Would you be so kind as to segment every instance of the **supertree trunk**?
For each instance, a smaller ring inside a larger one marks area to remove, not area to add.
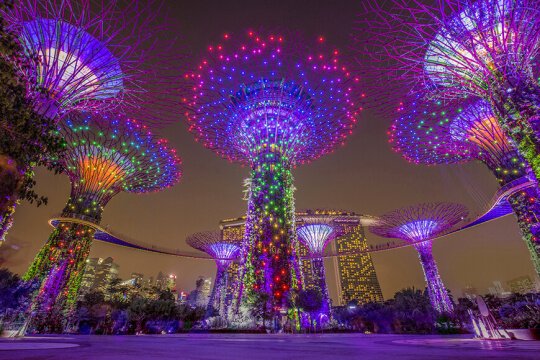
[[[289,162],[277,154],[269,151],[259,155],[252,168],[251,177],[251,188],[246,228],[246,239],[249,250],[245,274],[247,281],[254,281],[245,285],[251,287],[246,290],[252,294],[259,293],[265,293],[269,295],[272,308],[277,310],[286,306],[285,302],[289,289],[298,289],[301,285],[298,280],[299,268],[295,249],[296,245],[294,213],[293,180]]]
[[[47,325],[55,319],[63,319],[73,308],[77,302],[78,292],[95,232],[95,228],[82,222],[74,222],[60,222],[50,236],[48,240],[36,256],[23,278],[28,281],[37,279],[40,283],[39,289],[34,296],[31,306],[31,312],[36,314],[32,326],[47,331],[62,331],[62,326]],[[93,219],[97,224],[101,216],[101,206],[96,205],[96,201],[89,198],[75,197],[72,190],[72,196],[68,202],[62,214],[63,217],[73,217],[80,212],[83,206],[90,205],[98,211],[85,211],[78,218]]]
[[[211,317],[213,310],[217,311],[221,316],[224,309],[223,310],[222,304],[222,300],[226,284],[227,270],[218,267],[216,274],[214,285],[207,305],[206,317]]]
[[[529,252],[534,268],[540,277],[540,221],[539,217],[540,211],[540,190],[538,186],[537,179],[527,161],[524,161],[525,165],[526,177],[535,181],[537,185],[520,190],[516,193],[509,196],[508,201],[517,219],[518,224],[522,237]],[[515,175],[511,175],[503,176],[496,168],[496,163],[487,165],[498,179],[502,187],[510,184],[514,181],[521,179],[523,176],[521,172]],[[499,164],[508,169],[511,169],[516,166],[510,162],[506,164]],[[517,153],[515,157],[519,158]]]
[[[255,221],[254,200],[252,194],[253,190],[251,181],[248,181],[248,207],[245,225],[245,229],[240,252],[240,264],[234,290],[232,305],[234,313],[238,314],[242,305],[247,302],[247,296],[244,296],[244,294],[250,293],[253,288],[255,280],[254,278],[255,273],[251,265],[252,255],[251,237],[255,230]]]
[[[530,254],[531,259],[536,272],[540,277],[540,220],[537,215],[540,214],[540,207],[538,193],[538,187],[532,188],[521,190],[517,193],[510,196],[508,200],[517,219],[518,223],[523,239]]]
[[[450,299],[447,291],[440,277],[437,266],[432,254],[432,241],[425,241],[414,245],[414,246],[418,253],[423,270],[428,290],[430,301],[434,309],[439,313],[446,312],[453,312],[453,304]]]
[[[527,161],[530,165],[537,179],[540,179],[540,89],[537,84],[519,79],[507,79],[506,83],[500,86],[495,87],[492,92],[492,105],[497,114],[501,126],[505,131],[506,135],[510,137],[516,144],[520,153]]]
[[[8,231],[11,227],[15,210],[18,203],[18,197],[17,195],[21,188],[24,178],[24,171],[20,169],[16,161],[7,155],[0,154],[0,237],[0,242],[5,240]]]
[[[321,312],[328,315],[330,307],[330,302],[326,280],[324,264],[324,258],[317,258],[312,260],[312,271],[314,279],[316,279],[318,288],[321,292],[322,296],[322,305]]]

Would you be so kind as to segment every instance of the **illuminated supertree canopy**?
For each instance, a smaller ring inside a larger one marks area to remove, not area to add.
[[[295,230],[292,167],[310,161],[330,152],[343,143],[352,130],[360,108],[356,102],[363,96],[358,91],[358,80],[339,59],[339,52],[326,46],[323,37],[312,43],[293,35],[288,39],[278,34],[263,36],[250,31],[246,37],[235,38],[227,33],[219,44],[209,46],[207,55],[189,77],[193,83],[193,93],[188,105],[191,110],[187,112],[190,128],[197,140],[224,158],[250,166],[251,170],[245,243],[243,247],[246,273],[243,285],[251,296],[263,292],[269,294],[274,309],[285,307],[285,296],[291,288],[299,288],[297,281],[298,267],[295,252],[296,235]]]
[[[463,220],[468,214],[468,210],[463,205],[452,203],[425,203],[392,211],[380,217],[381,221],[378,225],[371,226],[370,230],[375,234],[384,237],[401,239],[411,243],[417,250],[424,273],[430,299],[434,309],[440,312],[451,312],[454,307],[439,275],[437,266],[432,254],[432,239],[448,231]]]
[[[540,3],[536,0],[438,0],[434,2],[419,0],[393,0],[383,7],[374,0],[366,2],[366,15],[360,21],[363,26],[358,38],[360,52],[373,60],[371,68],[365,69],[368,74],[379,77],[384,74],[392,78],[390,82],[381,81],[381,93],[391,94],[394,99],[407,95],[399,89],[408,88],[414,94],[422,94],[440,99],[451,98],[479,97],[490,103],[505,134],[515,142],[521,154],[530,164],[536,176],[540,176],[540,138],[536,128],[539,119],[540,91],[537,76],[538,51],[540,43]]]
[[[186,243],[192,247],[208,254],[215,260],[217,267],[217,271],[213,288],[208,304],[207,311],[207,315],[210,315],[214,309],[219,312],[220,316],[226,318],[228,309],[225,309],[227,288],[229,279],[227,270],[233,261],[237,259],[240,253],[241,242],[223,238],[220,231],[209,231],[205,232],[201,232],[191,235],[186,239]]]
[[[70,115],[63,123],[60,131],[65,140],[66,151],[63,157],[55,160],[61,162],[72,183],[71,196],[59,220],[58,225],[36,257],[25,275],[25,279],[41,279],[41,288],[33,306],[45,317],[41,319],[46,322],[54,318],[50,316],[51,311],[57,311],[59,315],[75,303],[86,259],[89,253],[96,225],[100,222],[103,208],[114,195],[121,191],[143,193],[160,190],[174,185],[180,178],[180,160],[173,149],[168,148],[167,142],[154,136],[147,127],[134,120],[121,117],[98,116],[84,113]]]
[[[395,150],[410,162],[429,165],[456,163],[475,160],[481,160],[494,173],[502,187],[511,185],[526,177],[534,177],[531,167],[519,154],[515,145],[505,136],[488,103],[482,100],[475,100],[462,107],[455,104],[442,105],[441,102],[429,103],[412,103],[408,112],[394,121],[389,132],[390,142]],[[517,218],[525,242],[530,252],[535,269],[540,273],[540,228],[536,214],[540,213],[538,187],[531,187],[517,192],[508,198]]]
[[[508,182],[525,175],[527,171],[528,165],[518,153],[517,149],[512,142],[505,136],[488,103],[481,100],[477,100],[462,104],[435,102],[429,102],[420,100],[410,104],[408,109],[398,118],[392,124],[389,131],[389,141],[394,149],[410,162],[417,164],[424,164],[428,165],[457,163],[478,160],[486,164],[503,185]]]
[[[36,96],[37,108],[49,116],[61,115],[72,110],[107,110],[135,112],[140,122],[162,123],[168,119],[162,113],[170,107],[167,102],[175,101],[168,90],[178,83],[178,76],[172,76],[168,64],[169,55],[160,50],[155,41],[155,34],[166,32],[166,27],[157,20],[157,11],[160,7],[158,2],[152,1],[145,3],[139,1],[125,2],[113,0],[97,4],[90,0],[23,0],[15,2],[13,9],[7,9],[3,14],[11,31],[19,35],[22,46],[35,60],[35,67],[23,70],[33,72],[29,78],[36,78],[41,90]]]
[[[68,117],[62,126],[62,134],[66,142],[66,153],[59,161],[64,165],[65,172],[70,178],[72,185],[72,193],[70,203],[63,212],[78,216],[83,215],[99,222],[102,209],[109,200],[120,191],[139,193],[156,191],[175,185],[181,176],[179,169],[180,160],[173,149],[168,148],[166,139],[157,139],[150,131],[148,127],[132,119],[108,116],[99,116],[82,113]]]
[[[157,34],[167,39],[166,44],[173,43],[173,37],[167,37],[167,27],[159,14],[159,1],[128,1],[114,0],[97,3],[91,0],[21,0],[14,2],[13,7],[2,7],[1,13],[7,29],[16,36],[28,59],[26,66],[17,66],[18,71],[23,78],[27,79],[27,89],[35,111],[54,123],[71,111],[92,111],[122,113],[128,116],[135,114],[138,120],[144,123],[161,124],[174,121],[178,105],[183,94],[183,82],[177,81],[183,76],[178,64],[180,56],[177,48],[163,48],[156,39]],[[0,238],[5,234],[5,228],[9,227],[19,195],[12,191],[9,196],[9,206],[0,205]],[[33,164],[17,164],[22,169],[21,176],[31,178]],[[29,124],[39,129],[43,128],[43,124]]]
[[[330,307],[328,291],[326,280],[323,255],[326,247],[336,236],[338,231],[333,223],[336,218],[334,215],[314,215],[302,216],[302,224],[298,226],[298,239],[307,247],[311,257],[311,269],[313,273],[313,278],[317,280],[317,285],[323,297],[323,313],[328,313]]]

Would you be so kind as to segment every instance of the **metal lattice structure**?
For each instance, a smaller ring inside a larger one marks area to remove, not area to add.
[[[159,13],[161,1],[130,1],[116,0],[97,2],[90,0],[20,0],[2,9],[1,15],[5,21],[6,30],[16,37],[27,56],[22,67],[20,59],[7,59],[16,63],[19,74],[26,80],[28,93],[35,110],[51,123],[30,125],[45,131],[71,111],[95,111],[134,116],[141,122],[156,125],[175,121],[178,106],[184,93],[185,82],[179,81],[183,75],[179,61],[183,56],[174,45],[173,36],[168,36],[167,23]],[[0,239],[4,236],[13,219],[18,193],[11,192],[8,205],[0,204]],[[32,164],[19,164],[23,177],[30,173]],[[155,41],[158,34],[168,42]]]
[[[177,63],[180,56],[178,50],[161,48],[155,40],[155,35],[167,33],[168,29],[163,21],[158,20],[161,6],[159,1],[142,2],[138,1],[127,2],[118,0],[96,3],[91,0],[23,0],[15,2],[13,9],[1,14],[6,18],[9,30],[18,35],[22,45],[34,60],[34,66],[22,70],[33,72],[26,77],[36,79],[41,91],[35,95],[36,108],[45,115],[52,117],[74,110],[85,111],[106,111],[125,112],[129,115],[136,113],[139,121],[160,124],[166,121],[173,121],[174,117],[166,117],[164,113],[171,114],[172,103],[180,103],[180,85],[181,72],[171,66],[171,52]]]
[[[394,121],[389,131],[390,142],[396,151],[409,161],[418,164],[435,165],[480,160],[494,173],[502,188],[522,178],[536,179],[528,162],[520,156],[517,148],[512,141],[505,136],[489,104],[481,100],[476,100],[462,107],[458,104],[454,106],[443,106],[440,102],[427,104],[421,102],[411,104],[408,112]],[[537,213],[540,214],[540,205],[535,199],[539,199],[538,186],[518,191],[507,199],[516,217],[526,245],[529,250],[534,267],[540,274],[540,237]]]
[[[358,90],[358,80],[340,60],[338,51],[327,47],[322,37],[315,43],[292,34],[289,39],[276,35],[263,36],[250,31],[247,37],[224,35],[221,43],[209,46],[207,54],[197,70],[191,76],[194,86],[192,97],[189,102],[193,111],[186,113],[194,136],[207,147],[228,160],[251,165],[258,160],[262,152],[270,150],[285,157],[291,162],[297,164],[308,162],[328,153],[338,146],[343,144],[347,136],[351,134],[360,109],[359,100],[362,95]]]
[[[171,186],[178,182],[181,176],[179,169],[180,160],[177,156],[175,150],[168,147],[165,139],[156,138],[146,126],[135,120],[121,117],[91,115],[87,113],[78,113],[66,118],[62,126],[61,133],[66,142],[66,153],[60,160],[72,184],[71,202],[87,204],[91,203],[103,208],[110,199],[120,191],[139,193],[158,191]],[[66,211],[80,215],[95,213],[89,206],[83,212],[75,210],[79,205],[72,209],[68,204]]]
[[[450,230],[468,216],[468,210],[462,204],[448,203],[426,203],[395,210],[380,217],[382,222],[369,228],[374,234],[384,237],[401,239],[412,243],[418,253],[424,273],[430,299],[434,309],[439,312],[452,312],[453,304],[450,299],[438,272],[437,266],[432,254],[432,242],[434,238]]]
[[[228,314],[228,310],[225,305],[226,303],[227,288],[229,280],[228,277],[228,269],[232,262],[237,259],[240,253],[241,246],[241,242],[224,239],[220,231],[208,231],[192,234],[186,240],[187,244],[196,249],[204,252],[211,256],[216,261],[217,269],[214,285],[209,300],[207,308],[207,317],[211,314],[213,310],[218,311],[219,315],[226,319]]]
[[[250,31],[246,37],[225,34],[220,43],[208,47],[208,51],[197,69],[190,75],[193,85],[193,93],[187,104],[191,110],[186,113],[192,131],[199,142],[226,159],[249,165],[252,169],[248,192],[248,210],[245,240],[242,259],[246,259],[242,285],[251,292],[270,294],[272,308],[286,308],[286,295],[291,288],[300,288],[295,250],[296,234],[295,230],[292,167],[321,157],[343,143],[352,130],[360,108],[358,102],[362,95],[358,89],[358,80],[339,59],[339,51],[327,47],[323,38],[313,43],[292,34],[289,38],[278,35],[260,35]]]
[[[478,97],[489,102],[505,134],[514,141],[522,156],[531,164],[536,177],[540,177],[540,168],[536,165],[540,152],[538,125],[540,105],[540,88],[537,81],[540,38],[540,3],[536,0],[439,0],[432,2],[420,0],[392,0],[383,5],[374,0],[366,2],[365,13],[360,18],[357,47],[360,52],[360,59],[370,58],[372,66],[365,66],[366,76],[380,79],[375,83],[380,98],[389,98],[391,107],[401,107],[400,100],[410,95],[418,95],[442,100]],[[409,93],[404,93],[402,89],[410,89]],[[391,81],[382,81],[385,77]]]
[[[55,160],[62,164],[72,183],[71,196],[62,214],[62,218],[46,243],[39,252],[25,275],[25,279],[41,279],[41,288],[33,304],[34,309],[40,314],[35,320],[37,325],[41,321],[48,325],[54,319],[62,321],[67,312],[75,303],[86,260],[105,205],[116,194],[121,191],[140,193],[155,191],[174,185],[180,178],[180,160],[173,149],[168,148],[165,140],[158,138],[151,133],[147,127],[133,120],[120,117],[112,118],[84,113],[85,114],[72,114],[64,121],[60,131],[65,140],[66,151],[63,157]]]
[[[526,174],[529,166],[519,154],[517,149],[513,142],[507,138],[496,119],[491,108],[488,103],[482,100],[471,101],[467,103],[458,103],[444,104],[440,102],[428,102],[419,100],[410,104],[406,111],[392,123],[389,133],[389,141],[395,151],[401,154],[407,161],[417,164],[433,165],[458,163],[478,160],[484,163],[493,171],[500,182],[511,181]]]

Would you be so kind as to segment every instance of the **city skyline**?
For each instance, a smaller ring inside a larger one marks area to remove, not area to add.
[[[378,215],[402,206],[424,201],[453,201],[465,203],[477,215],[497,189],[496,180],[478,163],[433,167],[411,165],[392,152],[386,138],[386,130],[393,119],[366,111],[360,118],[356,129],[345,147],[313,164],[295,169],[297,208],[335,208],[373,215]],[[103,224],[118,232],[142,241],[170,248],[190,249],[183,241],[189,233],[217,229],[220,219],[237,217],[245,213],[246,203],[242,199],[241,185],[247,170],[224,162],[194,142],[182,116],[178,115],[177,123],[169,126],[158,132],[167,136],[184,160],[185,177],[179,185],[163,193],[133,198],[121,194],[111,202],[103,216]],[[447,286],[455,293],[470,283],[481,290],[494,280],[506,281],[522,275],[534,275],[514,217],[509,216],[434,242],[434,254]],[[205,3],[174,5],[186,39],[190,39],[194,52],[203,53],[201,45],[221,35],[224,30],[238,32],[256,24],[269,26],[289,23],[309,3],[301,1],[286,10],[276,10],[272,5],[248,6],[248,2],[235,2],[215,11],[209,14],[205,13]],[[16,222],[8,238],[20,239],[27,244],[13,259],[14,264],[8,264],[9,268],[22,274],[51,231],[47,221],[63,206],[69,192],[68,179],[61,175],[53,176],[40,169],[37,176],[38,190],[49,197],[49,205],[35,209],[34,205],[22,204],[15,215]],[[121,276],[139,270],[144,273],[156,273],[160,270],[177,274],[180,283],[193,284],[198,275],[213,276],[215,269],[212,261],[182,259],[124,249],[95,241],[90,256],[113,257],[122,265]],[[391,297],[397,290],[409,286],[423,287],[423,276],[413,248],[373,254],[373,260],[385,298]],[[343,2],[339,4],[314,4],[304,24],[297,24],[307,33],[322,33],[346,51],[349,28],[335,25],[353,23],[356,4]],[[386,242],[367,232],[368,243]],[[209,26],[201,34],[197,24],[204,19]],[[237,12],[237,17],[222,16],[220,10]],[[327,267],[328,278],[332,280],[331,267]],[[331,293],[335,284],[329,283]]]

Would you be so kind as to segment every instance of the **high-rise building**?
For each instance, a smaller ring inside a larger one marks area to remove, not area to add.
[[[80,295],[93,291],[99,291],[105,294],[107,293],[107,288],[111,281],[118,278],[119,269],[119,265],[115,263],[111,257],[106,258],[93,258],[87,259],[83,276],[81,281],[80,290]]]
[[[350,216],[344,216],[336,219],[336,223],[340,225],[342,235],[332,242],[331,249],[334,253],[339,255],[332,258],[336,275],[337,293],[338,305],[344,305],[351,301],[355,301],[359,304],[363,304],[371,302],[383,302],[383,296],[377,277],[370,253],[365,252],[368,248],[365,232],[360,220],[360,216],[353,214],[347,214]]]
[[[166,288],[167,286],[168,281],[167,277],[164,273],[160,271],[157,275],[156,277],[155,286],[160,289],[162,290]]]
[[[505,297],[511,295],[511,293],[505,290],[501,282],[502,281],[495,280],[497,281],[493,281],[493,286],[488,288],[488,292],[492,295],[498,297]]]
[[[222,220],[220,223],[220,228],[222,232],[222,238],[227,241],[235,242],[239,242],[243,239],[245,228],[245,217],[239,217],[241,218]],[[225,302],[225,308],[230,309],[236,296],[238,289],[238,281],[240,274],[240,264],[237,262],[233,262],[227,270],[227,278]]]
[[[317,287],[317,281],[313,275],[313,268],[311,259],[309,258],[310,254],[308,248],[302,243],[298,241],[297,248],[297,252],[299,259],[300,269],[302,277],[304,289],[312,289]]]
[[[536,291],[536,287],[535,284],[532,279],[528,276],[521,276],[507,282],[508,287],[509,287],[511,292],[514,293],[518,293],[525,294],[529,293],[534,292]]]
[[[473,300],[477,298],[478,292],[476,288],[471,286],[470,284],[463,289],[462,290],[463,297],[465,297],[471,300]]]
[[[196,288],[190,292],[186,299],[187,303],[192,306],[202,307],[206,307],[208,303],[211,291],[212,285],[212,278],[207,278],[200,276],[196,282]]]
[[[131,276],[132,285],[137,285],[142,286],[143,284],[144,274],[133,272],[132,271]]]
[[[177,289],[177,278],[175,274],[171,274],[168,276],[166,288],[167,289],[174,295],[175,300],[177,300],[179,295]]]
[[[359,304],[370,302],[378,302],[383,301],[382,292],[375,271],[370,253],[358,253],[368,249],[367,243],[363,227],[361,223],[362,216],[352,213],[328,210],[309,210],[295,213],[297,221],[301,221],[302,217],[312,214],[331,214],[336,215],[336,227],[341,236],[335,240],[331,242],[331,252],[338,255],[331,259],[336,277],[337,293],[338,305],[343,305],[355,299]],[[297,252],[300,259],[300,268],[305,289],[313,288],[317,282],[313,277],[312,264],[311,259],[307,258],[309,254],[307,249],[302,243],[298,242]],[[221,220],[220,226],[224,238],[237,239],[243,238],[245,217]],[[231,287],[231,291],[237,290]]]

